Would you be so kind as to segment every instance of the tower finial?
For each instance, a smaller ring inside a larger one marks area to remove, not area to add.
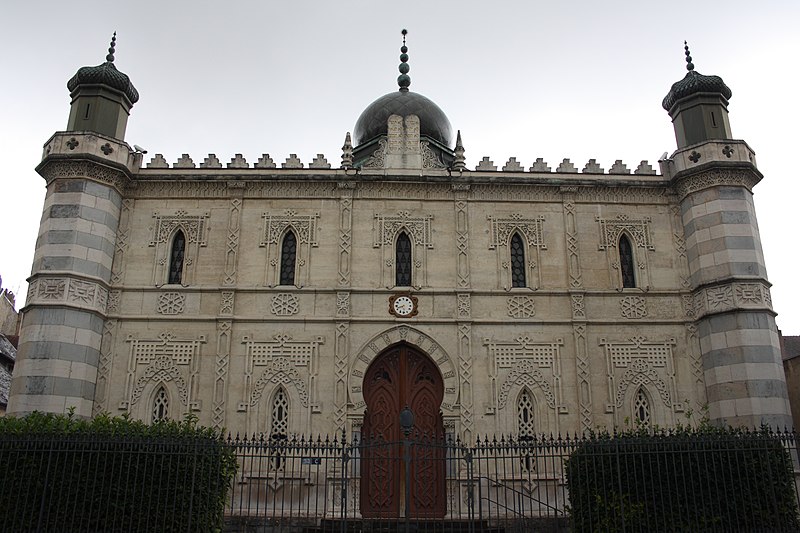
[[[684,44],[687,66],[686,65],[687,71],[693,71],[694,69],[694,65],[692,62],[692,57],[691,57],[687,41],[684,41]]]
[[[408,55],[407,53],[408,49],[406,45],[406,36],[408,32],[405,28],[400,32],[403,36],[403,44],[400,49],[401,53],[400,58],[401,62],[399,66],[400,75],[397,80],[401,92],[407,92],[411,82],[411,78],[408,74],[410,67],[408,64]]]
[[[107,56],[106,57],[106,61],[109,62],[113,63],[114,61],[115,44],[116,38],[116,30],[113,34],[108,52],[109,52]]]

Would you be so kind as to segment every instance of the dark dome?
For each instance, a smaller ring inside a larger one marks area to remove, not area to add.
[[[101,84],[106,85],[125,94],[132,104],[137,102],[139,98],[139,94],[131,82],[127,75],[117,70],[112,62],[108,61],[98,66],[89,66],[80,68],[74,76],[68,81],[67,86],[70,92],[74,91],[79,85],[92,85]]]
[[[356,122],[353,134],[355,147],[378,136],[387,134],[387,119],[392,115],[408,116],[413,114],[418,116],[420,121],[420,134],[427,136],[447,147],[452,148],[454,143],[451,124],[444,112],[431,100],[420,94],[409,91],[400,90],[385,95],[377,99],[364,110]]]
[[[696,93],[717,93],[722,95],[726,99],[730,99],[732,95],[732,91],[723,81],[721,77],[713,75],[709,76],[700,74],[693,70],[690,70],[683,79],[673,84],[670,91],[662,102],[662,107],[668,112],[678,100]]]

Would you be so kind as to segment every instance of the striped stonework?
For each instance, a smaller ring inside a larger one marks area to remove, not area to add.
[[[739,162],[734,165],[716,165],[711,162],[698,170],[687,169],[677,174],[673,181],[681,199],[680,206],[689,265],[694,314],[701,348],[709,416],[715,423],[736,425],[758,426],[764,423],[774,426],[791,426],[791,417],[776,328],[751,189],[761,176],[751,162]]]
[[[92,412],[103,331],[121,202],[121,196],[117,186],[125,177],[125,170],[91,160],[98,156],[84,153],[68,159],[53,153],[47,155],[38,170],[49,182],[35,253],[11,394],[8,412],[21,416],[34,410],[61,413],[73,406],[77,416],[89,417]],[[78,142],[85,145],[98,144],[97,137],[76,134]],[[51,139],[51,146],[59,144]]]

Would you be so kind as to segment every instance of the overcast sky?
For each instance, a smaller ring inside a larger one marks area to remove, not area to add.
[[[504,1],[226,1],[6,1],[3,6],[0,152],[3,163],[2,251],[0,265],[3,286],[18,293],[18,308],[24,301],[45,191],[45,181],[34,172],[46,140],[68,123],[69,99],[66,83],[79,67],[103,63],[111,34],[117,30],[116,66],[131,77],[142,98],[132,109],[125,140],[149,149],[148,157],[161,152],[171,164],[184,152],[198,163],[211,152],[224,164],[239,152],[252,164],[265,152],[279,164],[294,152],[307,164],[319,152],[338,165],[343,141],[363,109],[376,98],[395,89],[401,28],[407,28],[413,90],[436,101],[462,133],[469,168],[488,155],[499,168],[513,155],[527,168],[540,156],[554,168],[567,157],[580,169],[593,157],[607,170],[617,158],[633,169],[645,158],[654,165],[661,154],[677,147],[669,116],[659,105],[673,83],[685,75],[683,40],[688,39],[697,72],[721,76],[733,92],[729,108],[733,137],[745,140],[756,151],[759,168],[766,178],[755,188],[756,206],[778,324],[785,334],[800,334],[797,222],[789,216],[800,205],[795,131],[800,117],[794,94],[800,85],[800,1],[781,1],[560,2]]]

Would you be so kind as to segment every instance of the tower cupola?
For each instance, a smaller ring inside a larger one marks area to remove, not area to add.
[[[673,84],[669,92],[662,102],[662,107],[671,115],[679,149],[694,144],[713,139],[730,139],[732,136],[728,117],[727,104],[733,93],[720,77],[713,75],[709,76],[700,74],[694,68],[688,45],[685,41],[686,68],[688,72],[683,79]]]
[[[67,131],[91,131],[123,140],[131,107],[139,100],[139,94],[127,75],[116,69],[114,59],[116,36],[116,31],[112,38],[105,63],[95,66],[88,66],[80,68],[67,84],[72,99]]]

